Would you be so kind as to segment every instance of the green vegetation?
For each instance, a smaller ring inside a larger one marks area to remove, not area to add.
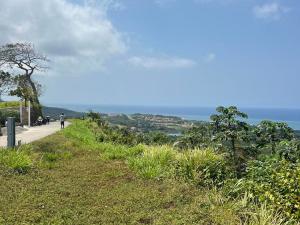
[[[6,169],[19,173],[25,173],[30,169],[32,165],[32,161],[30,157],[30,154],[31,148],[28,144],[27,146],[23,146],[17,149],[18,150],[8,149],[0,149],[0,166],[2,166]]]
[[[12,110],[0,109],[0,126],[6,125],[5,124],[6,119],[7,121],[7,117],[14,117],[16,118],[16,122],[19,122],[20,120],[19,111],[15,110]]]
[[[259,145],[262,135],[256,136],[258,127],[254,127],[243,124],[246,129],[240,127],[240,122],[234,116],[227,120],[225,116],[216,123],[210,124],[203,124],[189,130],[182,136],[162,144],[148,143],[140,137],[141,132],[135,131],[123,136],[124,127],[111,127],[97,114],[90,114],[87,120],[73,120],[71,126],[56,134],[16,150],[1,150],[0,163],[0,192],[5,194],[0,196],[0,224],[125,224],[236,224],[253,225],[261,224],[268,225],[299,224],[299,200],[300,171],[299,161],[300,147],[299,140],[284,135],[275,142]],[[283,132],[287,128],[276,125],[276,134]],[[226,132],[225,137],[218,132]],[[235,142],[232,146],[232,137]]]
[[[101,117],[91,119],[97,125],[91,127],[99,143],[110,143],[110,149],[104,152],[110,159],[119,158],[126,159],[130,168],[143,178],[168,179],[173,178],[186,181],[200,187],[212,186],[226,190],[224,194],[236,198],[248,194],[252,204],[268,204],[270,209],[278,210],[288,218],[299,218],[299,174],[295,171],[299,171],[300,142],[294,136],[292,129],[285,124],[268,121],[263,121],[257,126],[251,126],[245,122],[247,115],[241,112],[235,107],[217,107],[218,114],[212,116],[212,123],[203,123],[191,128],[173,142],[173,147],[167,146],[155,146],[155,143],[148,143],[142,138],[140,133],[126,130],[124,135],[124,128],[112,128],[99,121]],[[136,154],[130,154],[130,147],[140,143],[144,144],[143,151]],[[110,138],[97,138],[105,134]],[[171,144],[173,140],[169,140],[162,144]],[[289,187],[284,185],[289,182]],[[111,134],[111,128],[115,134]]]
[[[15,108],[20,106],[20,102],[18,101],[11,101],[7,102],[0,102],[0,109],[7,108]]]
[[[161,133],[176,134],[180,134],[184,130],[191,127],[194,121],[183,120],[182,118],[173,116],[152,115],[148,114],[134,114],[130,115],[120,114],[115,115],[101,114],[101,117],[105,120],[112,126],[118,126],[130,128],[142,133],[147,133],[155,131]]]

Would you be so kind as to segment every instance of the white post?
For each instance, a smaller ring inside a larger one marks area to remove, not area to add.
[[[31,125],[31,104],[29,100],[28,102],[28,127],[32,126]]]

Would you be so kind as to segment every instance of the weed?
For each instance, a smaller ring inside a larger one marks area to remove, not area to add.
[[[14,171],[12,172],[22,173],[26,173],[32,166],[32,161],[30,157],[29,153],[31,150],[31,146],[27,145],[25,145],[17,149],[0,149],[0,165],[4,166],[5,168]]]

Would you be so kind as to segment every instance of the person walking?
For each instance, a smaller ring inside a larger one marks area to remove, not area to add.
[[[65,117],[64,113],[61,113],[60,118],[61,129],[64,129],[64,125]]]

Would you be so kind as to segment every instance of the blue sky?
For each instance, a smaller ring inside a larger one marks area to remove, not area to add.
[[[96,1],[46,0],[42,3],[37,0],[13,0],[6,6],[10,11],[1,14],[0,31],[3,35],[0,39],[0,44],[15,41],[31,41],[51,58],[51,68],[47,73],[38,75],[37,79],[41,81],[45,87],[42,99],[44,103],[58,103],[142,105],[192,106],[236,105],[244,107],[271,107],[300,108],[300,93],[298,89],[300,81],[300,2],[295,0],[157,0],[126,0],[120,1],[108,0]],[[27,3],[38,5],[25,12],[16,6]],[[20,20],[8,21],[9,15],[18,13]]]

